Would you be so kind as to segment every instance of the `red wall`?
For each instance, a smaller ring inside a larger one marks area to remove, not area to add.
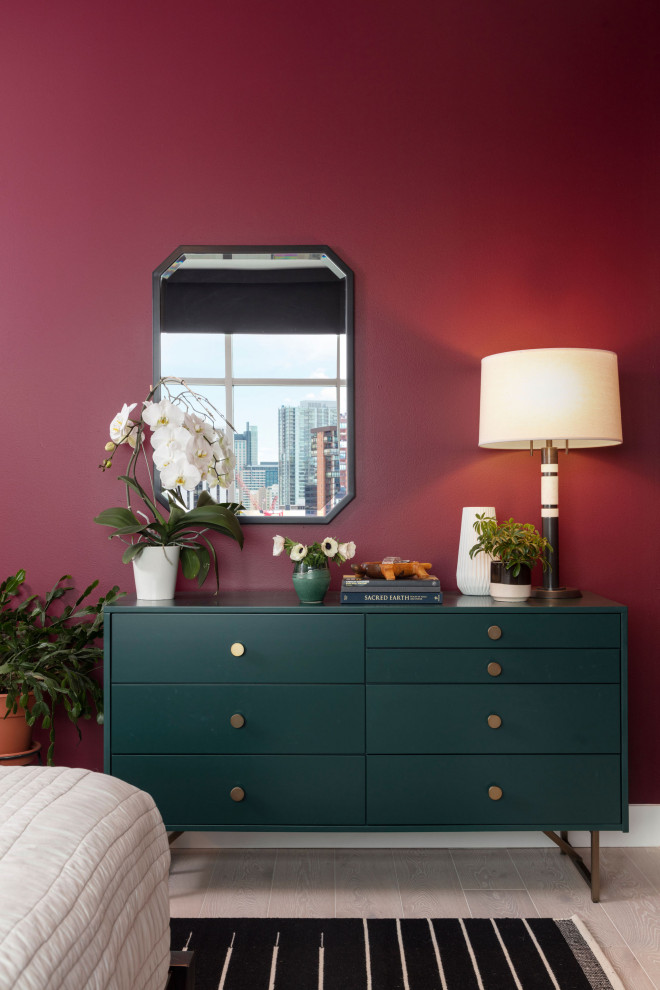
[[[132,578],[92,516],[121,498],[121,485],[97,469],[110,420],[123,403],[142,399],[151,378],[151,271],[180,243],[328,243],[356,272],[357,497],[330,528],[342,540],[355,540],[361,560],[394,553],[431,560],[446,587],[454,586],[461,505],[494,504],[499,512],[539,523],[539,458],[476,448],[481,356],[506,349],[564,345],[604,347],[620,354],[624,446],[574,453],[561,465],[563,579],[630,604],[631,797],[634,802],[660,802],[658,706],[660,675],[657,646],[658,538],[652,515],[658,495],[658,71],[654,56],[660,10],[655,0],[558,0],[548,5],[519,0],[341,0],[324,4],[296,0],[229,2],[10,0],[0,14],[2,172],[0,222],[4,240],[0,310],[5,424],[2,433],[2,572],[25,566],[32,589],[43,592],[65,571],[82,587],[93,578],[131,590]],[[271,558],[272,528],[252,526],[242,553],[229,541],[219,542],[224,588],[286,587],[291,577],[285,560]],[[100,732],[86,724],[82,746],[63,731],[57,756],[61,762],[101,766]],[[286,534],[318,539],[324,527]]]

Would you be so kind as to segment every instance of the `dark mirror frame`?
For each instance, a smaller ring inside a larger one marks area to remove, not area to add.
[[[354,357],[354,273],[339,256],[326,245],[181,245],[174,251],[154,270],[152,278],[153,306],[153,381],[158,381],[161,376],[161,342],[163,303],[163,274],[184,254],[265,254],[324,254],[344,275],[345,294],[343,310],[346,340],[346,415],[347,437],[346,457],[347,467],[347,484],[346,493],[335,507],[325,515],[290,515],[280,516],[240,515],[241,525],[249,523],[276,525],[320,524],[330,522],[355,496],[355,425],[354,408],[355,404]],[[159,479],[156,471],[155,483],[159,499],[166,505],[166,501],[160,492]]]

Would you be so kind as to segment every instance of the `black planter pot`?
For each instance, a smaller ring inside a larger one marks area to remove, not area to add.
[[[525,601],[531,594],[531,569],[527,566],[521,565],[518,576],[513,576],[513,570],[507,570],[502,563],[491,561],[490,596],[499,601]]]

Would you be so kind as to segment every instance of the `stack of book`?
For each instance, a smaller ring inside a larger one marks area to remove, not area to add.
[[[385,604],[418,605],[422,604],[437,605],[442,603],[443,597],[438,577],[431,576],[427,579],[400,578],[390,581],[379,579],[362,578],[354,576],[343,576],[339,602],[343,604]]]

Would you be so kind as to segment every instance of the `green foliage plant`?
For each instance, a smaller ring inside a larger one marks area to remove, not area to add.
[[[477,514],[474,526],[478,538],[476,544],[468,551],[471,558],[480,553],[486,553],[494,560],[500,561],[507,570],[511,571],[514,577],[518,577],[522,565],[532,569],[537,562],[541,563],[543,570],[547,569],[550,565],[547,559],[548,554],[552,552],[552,547],[548,540],[542,536],[532,524],[515,522],[513,517],[498,525],[495,517]]]
[[[97,677],[103,658],[103,649],[99,642],[103,629],[103,607],[123,595],[116,586],[94,604],[82,604],[99,583],[95,580],[74,602],[53,613],[53,605],[74,589],[63,582],[72,580],[70,575],[62,576],[42,601],[36,594],[19,600],[26,571],[20,570],[0,584],[0,694],[7,694],[6,709],[0,718],[24,709],[28,725],[49,729],[48,765],[52,765],[55,739],[54,714],[57,706],[61,706],[81,737],[78,721],[95,715],[98,724],[103,723],[103,688]],[[34,695],[34,705],[29,709],[30,694]]]

